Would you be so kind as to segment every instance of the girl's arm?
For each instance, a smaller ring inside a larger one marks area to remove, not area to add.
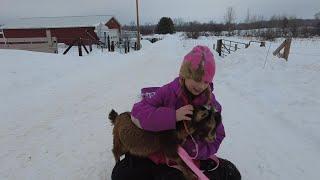
[[[150,131],[158,132],[159,131],[175,129],[176,127],[176,113],[175,109],[164,107],[163,106],[166,100],[171,96],[172,96],[169,85],[165,85],[157,90],[154,96],[150,98],[145,98],[141,101],[135,104],[134,105],[131,112],[132,120],[137,126],[145,130]]]

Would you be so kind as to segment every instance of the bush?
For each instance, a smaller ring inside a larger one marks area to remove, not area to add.
[[[276,37],[277,37],[276,32],[272,31],[274,30],[268,29],[266,32],[262,33],[261,34],[261,38],[266,41],[268,40],[269,41],[274,41]]]
[[[316,30],[317,34],[320,35],[320,21],[317,25]]]
[[[198,32],[186,32],[185,34],[187,38],[196,39],[198,39],[200,35],[200,33]]]
[[[175,31],[174,25],[172,20],[170,19],[172,18],[166,17],[162,17],[158,23],[156,29],[156,33],[159,34],[173,34]]]

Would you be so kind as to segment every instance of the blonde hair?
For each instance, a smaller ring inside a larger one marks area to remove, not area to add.
[[[199,63],[197,69],[193,70],[192,65],[193,64],[189,61],[185,62],[183,62],[181,66],[179,75],[184,78],[187,79],[192,79],[198,82],[200,82],[202,79],[205,73],[205,72],[204,68],[203,63]]]
[[[212,89],[210,85],[210,83],[207,88],[206,87],[204,94],[205,92],[207,99],[208,97],[206,104],[204,105],[213,105],[211,101],[212,97]],[[179,95],[179,96],[183,96],[182,94],[186,88],[185,83],[185,79],[187,78],[185,78],[181,76],[180,75],[179,81],[180,87],[182,90]],[[189,77],[188,79],[190,79]]]

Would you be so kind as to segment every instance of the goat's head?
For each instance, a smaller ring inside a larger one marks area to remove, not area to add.
[[[188,123],[187,127],[189,131],[194,137],[206,140],[207,142],[211,142],[215,140],[216,134],[216,130],[217,126],[221,123],[221,114],[214,109],[214,107],[206,106],[196,106],[193,113],[191,122]]]

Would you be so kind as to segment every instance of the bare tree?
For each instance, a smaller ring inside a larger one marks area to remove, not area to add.
[[[250,10],[248,7],[246,17],[244,23],[250,23],[251,21]]]
[[[225,18],[225,22],[228,27],[228,30],[229,36],[232,28],[233,23],[234,23],[236,18],[235,11],[233,7],[228,7],[226,13],[224,17]]]
[[[320,22],[319,22],[316,27],[317,29],[317,34],[320,35]]]
[[[183,26],[185,24],[185,20],[184,22],[183,18],[174,18],[173,21],[174,25],[177,26]]]
[[[320,18],[320,11],[314,15],[315,19],[319,20]]]
[[[282,27],[282,34],[283,36],[287,36],[288,34],[289,21],[287,17],[283,17],[282,21],[281,19],[282,24],[281,29]]]
[[[130,24],[131,29],[129,30],[133,31],[136,30],[136,25],[135,21],[131,21]]]
[[[225,19],[226,24],[230,24],[234,23],[235,19],[235,11],[233,7],[228,7],[226,13],[224,17]]]

